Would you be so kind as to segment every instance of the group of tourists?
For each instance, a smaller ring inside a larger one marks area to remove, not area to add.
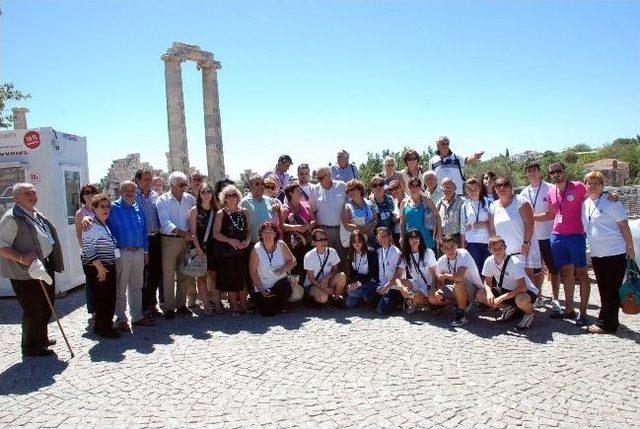
[[[604,191],[604,177],[598,172],[587,173],[583,182],[568,180],[563,162],[551,163],[548,173],[553,183],[544,182],[540,165],[533,161],[524,168],[529,184],[517,195],[509,179],[488,171],[480,177],[465,178],[464,167],[481,159],[482,151],[465,157],[451,151],[447,136],[436,139],[437,152],[424,167],[416,150],[406,150],[402,157],[406,167],[398,172],[395,159],[385,157],[383,170],[366,185],[360,180],[358,170],[344,150],[337,153],[337,164],[316,168],[314,184],[309,164],[298,164],[296,177],[288,174],[293,161],[289,155],[280,156],[273,171],[250,177],[246,195],[229,179],[207,184],[200,173],[172,172],[168,178],[168,192],[151,170],[138,170],[135,177],[120,184],[119,198],[114,201],[91,185],[84,185],[75,222],[86,279],[86,296],[91,330],[102,338],[118,338],[124,332],[155,326],[159,317],[171,320],[178,314],[210,316],[227,312],[235,318],[254,308],[267,317],[287,310],[289,303],[301,300],[312,306],[334,305],[340,308],[371,307],[380,315],[452,308],[452,326],[469,324],[473,308],[500,310],[501,322],[517,317],[516,330],[528,329],[535,319],[535,308],[544,306],[542,283],[547,272],[552,286],[551,319],[571,319],[591,333],[614,333],[618,327],[618,289],[623,279],[626,257],[635,257],[626,211],[617,197]],[[33,185],[22,183],[14,185],[15,207],[0,220],[0,250],[2,275],[10,278],[23,311],[23,354],[42,355],[50,353],[46,325],[49,315],[28,273],[34,259],[39,258],[50,275],[62,268],[56,231],[36,208],[37,196]],[[590,289],[587,273],[587,243],[601,297],[601,309],[597,320],[589,326],[586,315]],[[187,275],[185,254],[195,255],[207,268],[195,278]],[[575,279],[581,288],[579,313],[574,310]],[[559,305],[559,285],[562,279],[566,306]]]

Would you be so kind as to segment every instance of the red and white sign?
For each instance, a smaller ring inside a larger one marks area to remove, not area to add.
[[[24,136],[24,137],[23,141],[26,147],[30,149],[35,149],[40,146],[41,142],[40,137],[38,132],[31,130],[33,131],[28,131]]]
[[[36,185],[39,183],[40,179],[40,177],[38,173],[36,172],[31,172],[29,175],[29,181],[31,184]]]

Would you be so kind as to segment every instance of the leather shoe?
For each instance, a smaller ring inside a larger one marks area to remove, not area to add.
[[[181,307],[177,309],[177,313],[180,314],[189,316],[193,316],[193,313],[189,308],[185,307]]]
[[[143,318],[139,320],[134,322],[133,323],[134,326],[143,326],[147,327],[154,326],[157,324],[155,322],[151,320],[146,318]]]
[[[40,348],[31,350],[23,350],[22,355],[24,357],[38,357],[49,356],[54,354],[54,351],[43,347]]]
[[[131,328],[128,322],[122,322],[117,326],[118,331],[126,333],[131,333]]]
[[[173,310],[165,310],[164,313],[164,318],[167,320],[171,320],[175,318],[175,311]]]
[[[45,347],[47,347],[52,346],[57,344],[57,341],[55,340],[49,339],[44,343]]]
[[[121,338],[121,334],[117,331],[114,329],[110,329],[112,330],[109,330],[99,333],[99,336],[103,338],[107,338],[112,339]]]

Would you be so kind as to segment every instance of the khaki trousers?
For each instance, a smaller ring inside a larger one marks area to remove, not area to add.
[[[128,301],[130,314],[132,322],[136,322],[143,318],[142,307],[142,290],[144,282],[144,250],[141,248],[137,250],[132,250],[120,249],[121,256],[116,261],[116,301],[115,306],[116,324],[127,322],[126,310]]]
[[[185,241],[181,238],[162,235],[161,240],[162,266],[163,280],[164,304],[163,311],[172,311],[186,306],[186,294],[189,284],[193,279],[182,274],[178,268],[184,257],[185,249]]]

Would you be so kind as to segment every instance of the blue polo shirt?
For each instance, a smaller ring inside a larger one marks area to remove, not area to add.
[[[118,248],[135,247],[141,247],[148,252],[148,242],[146,220],[144,212],[135,201],[131,206],[120,198],[113,202],[111,208],[107,223],[118,244]]]

